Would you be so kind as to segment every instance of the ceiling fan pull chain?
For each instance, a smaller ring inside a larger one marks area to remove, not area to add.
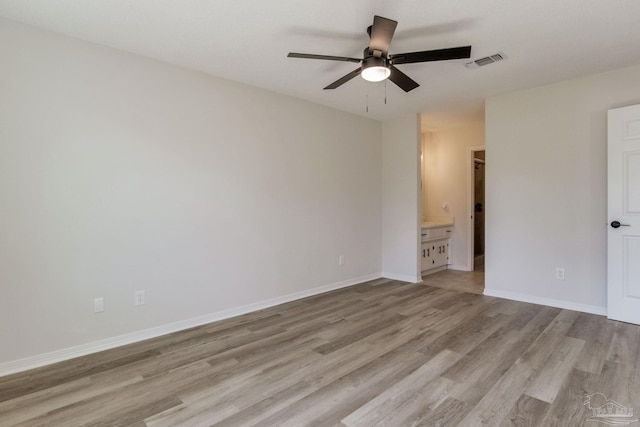
[[[367,93],[366,98],[366,111],[368,114],[369,110],[368,95]]]
[[[384,100],[384,104],[387,105],[387,82],[385,79],[384,90],[385,96]]]

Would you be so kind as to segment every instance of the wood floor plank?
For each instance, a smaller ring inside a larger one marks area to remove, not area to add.
[[[255,425],[260,425],[266,419],[281,411],[295,402],[299,401],[301,395],[308,395],[315,389],[304,381],[299,381],[291,386],[279,391],[264,397],[255,403],[220,421],[214,424],[223,427],[241,427]]]
[[[430,359],[418,369],[394,384],[389,385],[384,391],[353,412],[349,415],[340,421],[347,426],[373,426],[381,420],[388,416],[408,400],[415,396],[432,381],[461,357],[459,354],[444,349],[441,353]]]
[[[537,306],[537,311],[535,315],[522,330],[512,329],[507,326],[493,334],[483,343],[471,351],[462,360],[442,375],[455,381],[460,385],[451,393],[454,397],[467,403],[469,408],[473,408],[515,363],[527,348],[529,348],[560,312],[560,310],[547,307]]]
[[[610,361],[605,361],[602,372],[594,388],[591,393],[596,392],[602,393],[611,399],[619,403],[624,406],[636,408],[636,402],[640,402],[640,392],[636,368],[632,365],[624,363],[618,363]]]
[[[596,389],[598,376],[578,369],[573,369],[565,381],[558,395],[549,409],[546,414],[540,425],[545,426],[577,426],[588,425],[586,421],[590,414],[584,404],[587,396],[597,391]]]
[[[269,352],[263,357],[254,357],[250,359],[246,359],[222,371],[219,370],[219,365],[229,364],[228,359],[221,359],[216,357],[215,362],[207,361],[215,371],[221,371],[220,375],[210,375],[210,381],[196,381],[179,388],[174,388],[174,393],[185,403],[194,402],[205,399],[212,404],[229,402],[239,407],[238,399],[250,393],[262,392],[265,383],[270,387],[268,391],[273,392],[283,382],[291,383],[298,380],[288,374],[291,370],[302,369],[315,363],[320,356],[304,345],[307,341],[303,341],[301,345],[294,347],[283,346],[285,351],[276,356],[280,357],[269,357]],[[230,360],[238,361],[234,357]],[[245,387],[245,392],[241,387]]]
[[[441,311],[443,310],[436,307],[437,306],[449,308],[449,305],[455,302],[459,299],[460,294],[456,292],[448,291],[442,289],[438,289],[427,296],[421,296],[415,299],[416,304],[406,304],[399,308],[399,313],[408,316],[414,315],[426,309],[434,309]]]
[[[152,412],[152,415],[143,420],[145,425],[149,427],[176,427],[181,426],[188,427],[200,425],[210,425],[221,420],[229,417],[237,413],[238,409],[231,404],[226,403],[216,404],[212,404],[206,400],[200,400],[195,402],[183,403],[179,405],[175,405],[161,412]]]
[[[325,355],[344,347],[355,341],[368,337],[375,332],[395,324],[401,320],[405,319],[405,316],[399,315],[395,315],[391,317],[382,319],[373,323],[367,322],[366,326],[361,328],[357,327],[347,329],[348,333],[335,340],[323,345],[314,348],[315,351],[321,354]]]
[[[428,308],[424,310],[421,314],[417,314],[403,319],[388,327],[377,331],[362,340],[373,346],[378,346],[382,345],[386,346],[391,343],[401,344],[420,336],[428,331],[434,336],[438,333],[431,331],[430,327],[433,317],[439,316],[442,311]]]
[[[383,315],[389,312],[396,315],[403,315],[397,312],[399,306],[404,306],[406,302],[412,302],[421,297],[426,297],[432,293],[433,289],[422,286],[418,286],[417,288],[411,288],[409,293],[406,292],[401,295],[393,294],[371,306],[366,310],[359,310],[358,312],[350,314],[344,317],[347,320],[355,322],[370,320],[372,316],[378,316]]]
[[[499,425],[511,410],[534,376],[538,373],[564,336],[578,316],[578,312],[562,310],[527,350],[517,359],[515,363],[493,386],[461,423],[465,424],[478,419],[489,425]]]
[[[433,356],[445,349],[451,350],[460,354],[466,354],[483,342],[497,330],[509,321],[505,316],[487,317],[482,315],[482,313],[478,313],[472,320],[463,322],[451,329],[434,341],[424,346],[419,351],[426,355]]]
[[[110,380],[92,381],[90,377],[84,377],[78,380],[56,386],[19,398],[4,402],[0,407],[0,426],[14,426],[34,418],[42,417],[46,418],[46,414],[63,407],[68,407],[76,402],[97,397],[104,394],[143,380],[142,376],[129,376],[125,379],[116,378]],[[24,407],[29,407],[29,412],[19,410]]]
[[[386,279],[367,282],[62,363],[0,378],[0,427],[68,425],[187,426],[201,425],[238,426],[264,425],[321,426],[377,426],[534,425],[563,426],[584,425],[590,413],[583,403],[588,394],[602,393],[626,406],[640,407],[640,327],[608,320],[604,317],[462,292],[466,286],[464,273],[440,275],[443,271],[416,285]],[[476,279],[470,276],[468,286]]]
[[[113,389],[94,398],[83,398],[73,403],[54,409],[43,415],[35,417],[24,422],[25,425],[64,425],[73,424],[86,425],[99,424],[108,419],[110,423],[119,424],[119,418],[130,420],[139,421],[155,413],[140,408],[149,406],[156,408],[159,412],[182,403],[178,398],[172,395],[170,387],[190,383],[200,378],[209,365],[205,363],[187,365],[186,367],[177,369],[169,374],[165,374],[144,381],[140,381]]]
[[[575,365],[579,369],[596,374],[600,374],[604,362],[607,358],[611,343],[613,339],[616,322],[610,321],[603,317],[591,314],[581,313],[572,327],[565,335],[584,340],[585,344],[584,348]]]
[[[420,335],[397,334],[391,339],[384,342],[385,345],[372,347],[363,341],[357,341],[351,344],[346,348],[341,349],[326,356],[312,366],[308,366],[311,359],[307,357],[307,366],[293,366],[289,363],[282,364],[281,371],[282,379],[274,379],[269,381],[269,393],[277,393],[291,385],[291,376],[287,377],[287,373],[291,372],[291,368],[305,370],[307,380],[314,384],[315,390],[335,380],[351,371],[389,351],[394,349],[410,340],[418,342]],[[241,407],[259,402],[260,393],[266,393],[268,391],[255,386],[260,382],[256,381],[250,384],[248,390],[244,391],[240,389],[236,391],[235,403]],[[224,389],[220,383],[217,388],[218,392]],[[228,395],[229,390],[221,392]],[[349,358],[346,363],[344,358]],[[234,387],[238,385],[236,380]]]
[[[618,322],[615,326],[614,334],[609,349],[606,360],[618,363],[626,363],[624,364],[634,363],[638,353],[638,349],[640,345],[640,329],[636,325],[620,322]]]
[[[522,394],[516,402],[511,411],[505,418],[501,424],[502,427],[518,426],[519,427],[535,427],[540,425],[550,407],[549,403],[542,401],[530,396]]]
[[[573,368],[576,360],[584,347],[585,341],[570,337],[564,337],[560,342],[545,364],[544,368],[540,371],[535,379],[527,388],[525,392],[528,396],[532,397],[544,402],[553,403],[555,398],[567,376]]]
[[[526,351],[522,354],[503,376],[498,379],[461,423],[461,425],[472,425],[479,420],[488,425],[499,425],[511,410],[519,397],[524,391],[535,374],[540,370],[559,342],[578,316],[578,312],[562,311],[557,316]]]
[[[512,316],[517,314],[521,316],[525,313],[525,316],[531,312],[537,312],[541,306],[517,301],[496,298],[493,307],[487,311],[487,315],[499,314],[498,313]],[[523,326],[527,322],[524,322]]]
[[[93,361],[92,358],[85,357],[77,359],[75,363],[63,362],[47,367],[35,369],[28,381],[25,381],[23,375],[19,374],[6,378],[2,379],[2,389],[0,395],[0,402],[13,399],[28,394],[43,390],[67,382],[82,378],[93,374],[110,370],[130,364],[140,360],[158,357],[160,353],[155,350],[140,353],[126,354],[111,360],[101,360]],[[120,352],[110,351],[111,354],[117,354]]]
[[[339,422],[345,416],[363,403],[373,398],[383,390],[389,380],[404,376],[416,369],[424,360],[424,356],[419,353],[405,351],[397,358],[388,354],[356,369],[320,388],[266,419],[261,422],[265,425],[291,426],[310,425],[333,425]],[[356,396],[355,390],[359,390]]]
[[[465,272],[453,270],[445,270],[435,274],[431,274],[423,277],[423,283],[430,286],[445,288],[445,289],[477,294],[482,294],[484,287],[484,275],[482,271]]]
[[[433,312],[437,311],[441,311],[431,306],[434,300],[446,294],[446,291],[435,288],[430,288],[432,292],[417,297],[412,300],[410,304],[404,304],[397,307],[397,312],[408,317],[418,314],[422,314],[425,311],[429,311]]]
[[[414,425],[430,417],[435,408],[436,408],[446,400],[453,386],[453,382],[445,378],[439,376],[427,384],[421,389],[409,397],[392,411],[387,414],[383,414],[380,419],[375,424],[376,427],[381,426],[405,426]]]
[[[433,410],[428,412],[425,416],[407,425],[408,426],[416,427],[420,426],[429,427],[445,427],[458,425],[458,424],[469,410],[468,406],[466,403],[451,397],[449,397]]]
[[[286,359],[272,359],[270,364],[265,364],[252,371],[245,371],[243,375],[233,375],[226,381],[219,383],[213,391],[209,388],[199,389],[194,394],[194,389],[190,388],[179,391],[178,396],[187,403],[197,400],[205,399],[212,404],[220,401],[232,404],[240,410],[255,404],[264,398],[281,392],[301,382],[298,377],[289,374],[296,371],[310,369],[321,356],[307,348],[302,352],[288,355]]]

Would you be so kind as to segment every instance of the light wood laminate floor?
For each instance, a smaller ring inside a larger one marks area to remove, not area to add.
[[[562,426],[603,425],[587,420],[594,413],[584,404],[587,396],[598,392],[626,407],[640,408],[640,327],[598,316],[427,286],[377,280],[120,348],[26,372],[0,378],[0,426],[181,426],[250,426],[385,426],[527,425]]]
[[[423,284],[440,288],[458,291],[478,294],[482,294],[484,290],[484,256],[475,257],[475,266],[474,271],[470,272],[453,270],[449,269],[423,276]]]
[[[439,272],[433,273],[422,277],[424,285],[461,292],[478,294],[482,294],[484,290],[484,272],[475,271],[470,272],[451,270],[444,270]]]

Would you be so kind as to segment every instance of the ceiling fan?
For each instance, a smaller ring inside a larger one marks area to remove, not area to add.
[[[367,28],[371,43],[364,50],[362,59],[346,57],[298,53],[291,52],[287,56],[293,58],[316,59],[362,63],[360,67],[337,80],[323,89],[335,89],[357,76],[361,75],[365,80],[376,82],[382,81],[388,78],[407,93],[420,85],[398,69],[394,65],[435,61],[469,58],[471,53],[471,46],[467,46],[397,54],[389,54],[388,50],[397,25],[396,21],[376,15],[372,25]]]

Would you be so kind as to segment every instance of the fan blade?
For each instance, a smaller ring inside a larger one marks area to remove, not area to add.
[[[470,58],[471,54],[471,46],[461,46],[463,47],[458,47],[443,49],[417,52],[405,53],[390,55],[389,58],[393,64],[397,64],[414,63],[435,61]]]
[[[294,58],[313,59],[328,60],[338,61],[351,62],[359,63],[363,60],[356,58],[342,57],[338,56],[320,55],[311,54],[297,53],[292,52],[287,55],[287,57]]]
[[[337,80],[324,88],[324,90],[330,89],[334,89],[338,87],[352,79],[357,76],[361,73],[362,68],[360,67]]]
[[[391,72],[389,79],[390,80],[406,92],[408,92],[420,86],[419,84],[391,64],[390,68]]]
[[[397,25],[397,21],[392,20],[375,15],[370,34],[370,41],[369,50],[371,53],[375,50],[381,51],[384,58],[387,55],[391,41]]]

